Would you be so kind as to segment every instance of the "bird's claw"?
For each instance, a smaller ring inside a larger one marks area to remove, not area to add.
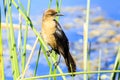
[[[53,64],[55,67],[56,69],[58,65],[59,65],[61,56],[60,54],[58,61],[57,61]]]
[[[58,61],[53,64],[55,67],[56,69],[59,63]]]
[[[52,52],[52,48],[51,50],[46,51],[47,53],[48,58]]]

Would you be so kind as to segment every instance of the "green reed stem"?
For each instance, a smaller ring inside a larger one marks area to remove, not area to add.
[[[99,58],[98,62],[99,60],[98,67],[98,71],[100,71],[101,67],[101,50],[99,50]],[[97,80],[100,80],[100,73],[98,73],[98,75]]]
[[[22,17],[19,12],[19,23],[20,27],[18,37],[18,50],[21,55],[21,60],[22,70],[22,72],[24,68],[23,65],[22,60],[23,62],[22,57],[22,50],[23,52],[22,43]],[[20,0],[18,0],[18,4],[20,5],[21,4]]]
[[[83,72],[77,72],[71,73],[57,74],[48,75],[40,76],[33,77],[27,78],[22,79],[24,80],[28,80],[35,79],[33,80],[37,79],[41,79],[55,76],[66,76],[74,74],[77,75],[90,74],[104,73],[109,73],[120,72],[120,70],[100,70],[102,71],[97,71]]]
[[[1,80],[5,80],[4,67],[3,54],[3,50],[2,37],[2,32],[1,19],[1,5],[0,7],[0,68],[1,66],[0,70],[1,74],[0,72],[0,78]]]
[[[38,65],[40,57],[41,50],[41,46],[40,45],[39,51],[37,57],[35,68],[34,72],[34,76],[36,76],[37,71],[38,67]]]
[[[19,16],[19,25],[20,27],[18,37],[18,52],[20,52],[21,54],[22,50],[22,19],[20,14]]]
[[[116,57],[115,64],[113,70],[118,70],[118,69],[120,65],[120,48],[119,46],[118,52]],[[114,80],[116,76],[116,73],[112,73],[111,76],[111,80]]]
[[[28,22],[26,20],[26,27],[24,37],[24,46],[22,56],[22,69],[24,70],[25,65],[26,61],[26,46],[28,33]],[[31,15],[30,14],[30,12],[31,0],[28,0],[27,12],[27,16]]]
[[[87,66],[88,60],[87,62],[88,57],[87,59],[88,48],[87,50],[88,44],[88,29],[89,23],[89,19],[90,5],[90,0],[87,0],[87,4],[86,17],[86,22],[84,26],[84,45],[83,49],[84,57],[84,69],[85,73],[87,70]],[[87,80],[88,79],[87,76],[88,78],[87,74],[84,74],[84,80]]]
[[[7,0],[3,0],[4,10],[5,15],[6,17],[7,7]]]
[[[118,80],[120,80],[120,71],[118,74]],[[120,64],[119,63],[119,65],[120,65]]]
[[[35,50],[38,40],[38,38],[37,38],[34,44],[30,54],[26,64],[25,67],[24,72],[23,70],[21,79],[23,79],[24,78],[29,65],[29,63],[30,63]]]
[[[11,1],[7,0],[8,4],[8,10],[10,22],[10,32],[11,46],[11,53],[12,51],[11,55],[12,54],[11,58],[13,61],[12,60],[13,64],[14,68],[13,66],[14,69],[13,70],[14,79],[16,80],[17,78],[17,76],[18,78],[20,74],[18,61],[17,58],[16,45],[15,41],[14,32],[12,21],[12,14],[11,10],[12,12],[11,5],[12,5]]]
[[[52,0],[49,0],[48,9],[50,9],[52,2]]]
[[[57,12],[60,12],[59,8],[60,10],[59,5],[59,4],[58,0],[56,0],[56,6]],[[57,22],[59,20],[59,16],[57,16],[56,18]]]
[[[87,71],[90,71],[91,67],[90,63],[90,59],[91,47],[91,42],[89,42],[88,47],[87,51],[88,49],[87,57],[87,62],[88,66],[87,64],[88,68],[87,66]],[[90,79],[91,75],[92,74],[88,74],[88,80]]]
[[[12,58],[11,57],[13,56],[11,46],[11,41],[9,28],[8,22],[9,16],[8,17],[8,12],[6,12],[6,26],[8,26],[7,32],[8,38],[8,44],[9,48],[10,56],[11,61],[12,73],[16,70],[14,70],[15,68],[14,67],[14,63]],[[16,74],[13,74],[13,78],[15,75]]]
[[[23,11],[26,16],[27,14],[26,10],[23,5],[20,1],[21,0],[18,0],[18,3],[21,9],[22,9],[22,13]],[[28,2],[28,4],[29,4],[29,3]]]
[[[54,50],[51,55],[54,57],[55,61],[55,62],[52,63],[55,64],[57,62],[58,58],[58,56],[55,52]],[[52,67],[56,67],[51,64],[51,70],[50,68],[51,74],[56,74],[57,72],[57,68],[53,68],[55,69],[52,71]],[[55,77],[54,75],[53,80],[56,80],[56,76]],[[52,59],[51,58],[51,60],[52,60]]]

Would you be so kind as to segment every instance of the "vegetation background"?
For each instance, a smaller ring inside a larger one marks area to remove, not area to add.
[[[118,0],[105,1],[99,0],[92,0],[94,1],[86,0],[77,0],[73,1],[65,0],[46,0],[42,1],[38,0],[0,0],[0,80],[33,80],[31,79],[50,80],[52,79],[57,80],[89,80],[87,79],[94,80],[120,80],[120,66],[119,68],[120,62],[120,51],[119,47],[120,43],[120,9],[119,11],[120,4]],[[77,64],[77,73],[67,73],[67,69],[64,63],[64,59],[61,59],[61,62],[56,70],[52,64],[57,60],[58,56],[57,54],[56,56],[54,51],[49,58],[46,54],[46,51],[49,49],[42,39],[40,34],[41,24],[41,18],[44,11],[49,8],[54,8],[64,14],[64,17],[57,18],[59,21],[69,40],[70,44],[70,49],[73,56]],[[71,74],[78,74],[74,77],[68,76]],[[38,50],[40,46],[40,51]]]

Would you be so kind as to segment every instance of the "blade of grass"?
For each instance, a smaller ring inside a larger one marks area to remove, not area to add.
[[[11,48],[12,54],[13,54],[11,58],[13,59],[13,63],[14,65],[13,64],[14,68],[13,66],[14,70],[13,68],[14,72],[13,70],[14,79],[16,80],[17,78],[17,76],[18,78],[20,74],[18,61],[17,57],[16,46],[14,34],[14,31],[12,21],[12,13],[11,4],[12,6],[11,0],[9,0],[11,1],[7,0],[8,8],[9,17],[10,21],[10,32],[11,44]]]
[[[52,2],[52,0],[49,0],[48,9],[50,9]]]
[[[18,35],[18,51],[21,55],[22,57],[22,49],[23,51],[22,44],[22,17],[20,13],[19,14],[19,27],[20,27]],[[20,0],[18,0],[18,4],[21,5]],[[23,65],[22,67],[22,72],[23,70]],[[21,9],[24,11],[26,10]],[[22,65],[22,62],[21,63]]]
[[[57,12],[60,12],[59,2],[60,1],[56,0],[56,8]],[[59,20],[59,16],[57,16],[56,18],[57,22]]]
[[[38,65],[38,64],[40,57],[41,50],[41,46],[40,45],[39,51],[37,57],[35,68],[34,72],[34,76],[36,76]]]
[[[1,71],[0,76],[0,80],[5,80],[4,67],[3,55],[3,51],[2,38],[2,33],[1,20],[1,5],[0,8],[0,73]]]
[[[7,30],[8,42],[9,49],[10,55],[11,66],[12,68],[12,74],[15,70],[14,71],[15,67],[14,69],[14,63],[12,58],[11,57],[13,57],[11,46],[11,42],[10,33],[9,29],[10,31],[9,27],[10,28],[8,24],[8,18],[9,20],[8,12],[6,12],[6,26],[8,26]],[[13,74],[13,80],[15,75],[16,74]],[[8,5],[8,4],[7,3],[7,5]]]
[[[87,69],[87,62],[88,64],[87,59],[87,31],[86,24],[84,24],[84,45],[83,50],[84,62],[84,70],[86,73]],[[87,74],[84,74],[84,80],[87,80]]]
[[[50,63],[49,67],[50,65],[49,75],[51,75],[53,73],[52,69],[52,65]],[[48,77],[48,80],[52,80],[52,77]]]
[[[19,27],[20,27],[18,35],[18,46],[17,49],[18,47],[18,52],[21,53],[22,51],[22,17],[19,13]]]
[[[31,60],[35,49],[38,41],[38,37],[35,42],[31,52],[27,62],[24,70],[22,74],[21,80],[22,79],[23,79],[28,68],[29,64]]]
[[[7,5],[6,0],[3,0],[4,9],[5,17],[6,15],[7,9]]]
[[[88,62],[87,61],[88,57],[87,59],[88,48],[87,50],[88,44],[88,29],[89,23],[89,19],[90,5],[90,0],[87,0],[87,4],[86,17],[86,23],[84,25],[84,45],[83,49],[84,59],[84,71],[87,71],[87,64]],[[87,80],[88,79],[87,76],[88,78],[87,74],[84,74],[84,80]]]
[[[26,20],[26,25],[25,29],[26,27],[24,35],[24,41],[23,48],[21,47],[22,50],[20,50],[24,52],[21,52],[21,58],[22,62],[21,60],[22,66],[22,73],[23,71],[25,66],[26,60],[26,45],[28,33],[28,24]],[[30,12],[30,10],[31,0],[28,0],[27,13],[24,7],[20,1],[21,0],[18,0],[18,2],[23,11],[26,16],[29,16]],[[22,35],[22,33],[20,34]],[[20,37],[22,38],[22,36]]]
[[[87,61],[88,59],[87,64],[88,64],[87,67],[88,65],[87,71],[90,71],[91,67],[90,63],[90,59],[91,47],[91,42],[89,42],[88,47],[88,53],[87,57],[88,55],[87,59],[88,57]],[[90,79],[91,75],[92,74],[88,74],[88,80]]]
[[[51,69],[50,70],[51,70],[51,74],[56,74],[57,71],[57,68],[56,69],[54,65],[51,64],[50,66],[51,66]],[[54,57],[55,60],[55,62],[52,63],[55,64],[57,61],[58,60],[58,55],[55,53],[55,51],[53,51],[51,55]],[[53,80],[56,80],[56,76],[53,77]],[[53,68],[54,70],[52,70]],[[52,59],[51,59],[52,60]],[[54,68],[53,67],[54,67]]]
[[[63,0],[60,0],[59,3],[59,8],[61,11],[62,1]]]
[[[116,57],[115,64],[113,70],[118,70],[118,69],[120,65],[120,48],[119,46],[118,52]],[[116,73],[112,73],[111,76],[111,80],[114,80],[116,76]]]
[[[22,72],[23,72],[26,63],[26,43],[27,43],[27,36],[28,36],[28,24],[26,20],[26,27],[25,27],[25,33],[24,33],[24,44],[23,44],[23,48],[21,47],[21,60],[23,60],[21,62],[22,63]],[[29,16],[30,13],[30,5],[31,5],[31,0],[28,0],[27,13],[23,5],[22,5],[22,3],[20,2],[20,0],[18,0],[18,2],[24,13],[26,16]],[[21,36],[22,39],[22,36]],[[20,31],[22,31],[20,30]],[[22,35],[22,33],[21,34]],[[22,46],[22,45],[21,46]]]
[[[120,72],[120,70],[100,70],[102,71],[97,71],[83,72],[77,72],[71,73],[57,74],[48,75],[40,76],[33,77],[27,78],[22,79],[25,80],[32,80],[33,78],[33,80],[46,78],[56,76],[64,76],[62,75],[66,76],[74,74],[79,75],[88,74],[92,74],[103,73],[107,73]]]
[[[27,14],[26,10],[23,5],[20,1],[21,0],[18,0],[18,3],[20,7],[24,13],[26,16]],[[28,4],[29,4],[29,3],[28,2]]]
[[[98,71],[100,71],[101,67],[101,50],[99,50],[99,60],[98,67]],[[97,80],[100,80],[100,73],[98,73],[98,75]]]
[[[26,46],[28,33],[28,22],[26,20],[26,27],[24,37],[24,46],[22,56],[22,71],[23,71],[25,66],[26,60]],[[30,14],[30,12],[31,0],[28,0],[27,12],[27,16],[31,15]]]
[[[120,71],[118,74],[118,80],[120,80]],[[120,64],[119,63],[119,65],[120,65]]]

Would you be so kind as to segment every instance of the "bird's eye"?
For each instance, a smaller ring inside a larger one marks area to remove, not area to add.
[[[52,16],[56,14],[54,13],[51,14]]]
[[[57,13],[57,12],[49,14],[53,16],[56,15]]]

